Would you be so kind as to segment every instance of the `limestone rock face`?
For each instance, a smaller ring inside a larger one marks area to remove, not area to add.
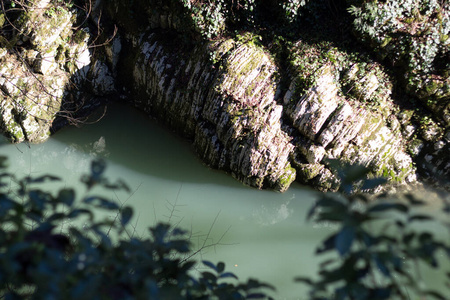
[[[289,89],[283,100],[288,116],[294,128],[298,130],[296,147],[295,164],[299,171],[300,180],[324,187],[331,187],[335,179],[331,176],[325,176],[323,163],[329,159],[336,159],[353,164],[360,163],[370,168],[375,175],[387,177],[392,181],[403,182],[414,182],[416,178],[415,169],[410,155],[405,152],[405,145],[401,134],[388,127],[386,117],[382,113],[365,108],[361,102],[348,99],[338,94],[338,72],[334,72],[334,67],[329,62],[315,69],[315,80],[303,94],[296,90],[302,80],[294,77]],[[364,91],[359,91],[360,96],[368,98],[379,86],[375,83]]]
[[[34,73],[26,68],[22,61],[18,61],[15,56],[6,55],[1,58],[0,77],[0,122],[2,130],[6,136],[10,138],[13,142],[21,142],[26,140],[33,142],[41,142],[46,140],[50,134],[50,129],[55,114],[59,111],[63,90],[68,78],[65,73],[61,72],[55,73],[54,76],[45,76]]]
[[[232,40],[223,40],[209,44],[207,49],[203,48],[194,49],[191,53],[175,51],[163,43],[157,34],[149,34],[133,44],[136,60],[132,63],[133,89],[136,95],[135,104],[160,119],[179,132],[193,140],[194,147],[205,162],[212,167],[224,170],[248,185],[260,188],[269,187],[282,191],[286,189],[295,178],[295,170],[290,166],[289,156],[294,147],[290,142],[291,138],[283,131],[281,126],[283,111],[282,105],[277,104],[274,97],[276,92],[277,83],[274,77],[277,69],[271,58],[259,48],[246,44],[239,44]],[[213,65],[208,56],[208,51],[215,51],[217,63]]]
[[[372,66],[366,70],[363,65],[350,59],[341,64],[330,58],[336,54],[331,50],[315,49],[300,42],[291,51],[296,62],[289,75],[290,87],[284,91],[281,87],[279,67],[261,45],[256,47],[251,34],[242,33],[240,40],[225,39],[193,44],[182,42],[191,27],[184,28],[179,24],[189,24],[189,20],[169,14],[177,9],[168,4],[141,11],[142,20],[149,20],[148,28],[139,28],[124,16],[117,16],[123,2],[115,0],[106,8],[114,20],[123,25],[124,31],[109,52],[109,62],[119,70],[118,78],[130,92],[133,103],[192,141],[199,155],[209,166],[227,171],[246,184],[260,188],[270,188],[284,191],[295,178],[323,190],[335,189],[338,183],[327,163],[327,159],[337,159],[352,163],[361,163],[372,169],[372,176],[386,176],[393,182],[414,182],[416,178],[416,169],[406,147],[407,141],[401,133],[400,122],[395,114],[390,96],[392,87],[378,67]],[[112,49],[120,45],[121,52],[114,55]]]
[[[36,1],[31,3],[12,24],[3,25],[13,27],[14,31],[8,43],[1,44],[0,69],[0,127],[4,134],[13,142],[43,142],[49,137],[51,127],[56,116],[62,109],[61,105],[65,91],[71,76],[74,72],[90,64],[90,56],[87,46],[87,34],[77,36],[72,29],[74,15],[70,9],[64,5],[56,7],[50,6],[49,1]]]
[[[124,77],[132,77],[130,84],[134,103],[192,141],[199,155],[209,166],[227,171],[246,184],[260,188],[271,188],[284,191],[295,178],[324,190],[336,188],[336,180],[325,162],[329,159],[337,159],[351,163],[360,163],[369,167],[375,176],[385,176],[393,182],[415,182],[416,172],[411,156],[406,152],[405,141],[399,131],[399,123],[390,108],[389,87],[382,86],[373,72],[362,76],[355,65],[348,66],[348,72],[336,72],[337,66],[329,61],[322,64],[311,66],[315,79],[307,86],[301,82],[305,80],[293,72],[290,86],[281,98],[278,69],[272,58],[263,49],[250,42],[240,42],[230,39],[223,39],[190,49],[176,47],[153,30],[136,38],[133,34],[125,38],[131,41],[132,46],[126,50],[128,59],[121,68]],[[355,86],[360,85],[353,93],[357,96],[348,98],[343,95],[339,77],[341,73]],[[371,101],[375,96],[380,105],[375,109],[355,98]]]
[[[425,175],[445,177],[450,173],[450,133],[435,120],[399,106],[392,98],[393,83],[380,64],[366,57],[361,58],[325,44],[306,43],[301,40],[289,45],[286,61],[281,65],[261,42],[261,38],[251,33],[241,32],[233,38],[218,37],[208,40],[207,32],[221,33],[225,29],[223,23],[208,29],[211,24],[194,22],[199,16],[189,14],[191,2],[138,0],[131,12],[128,2],[117,0],[93,2],[91,19],[96,25],[117,24],[119,31],[105,27],[105,34],[98,37],[107,43],[91,53],[88,46],[91,33],[89,29],[74,27],[76,10],[65,4],[49,7],[51,1],[33,1],[35,6],[27,10],[15,21],[13,34],[5,41],[0,35],[0,124],[3,133],[15,142],[27,141],[40,142],[48,137],[56,117],[79,108],[92,109],[96,102],[88,99],[118,94],[191,141],[200,158],[211,167],[226,171],[247,185],[284,191],[295,179],[324,191],[337,189],[339,183],[328,160],[332,159],[365,165],[372,171],[370,176],[384,176],[396,184],[416,181],[416,167]]]
[[[10,32],[5,43],[1,43],[4,37],[0,35],[0,127],[4,135],[14,142],[28,141],[36,143],[45,141],[49,136],[54,125],[54,121],[57,117],[74,122],[78,122],[74,118],[75,111],[88,110],[94,105],[85,101],[87,93],[98,97],[112,93],[115,89],[114,80],[109,67],[103,59],[92,58],[88,45],[91,34],[88,28],[75,25],[77,13],[81,13],[69,3],[43,0],[30,2],[26,9],[20,10],[20,15],[11,23],[4,23],[5,32]]]

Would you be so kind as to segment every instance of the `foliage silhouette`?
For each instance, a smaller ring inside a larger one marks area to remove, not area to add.
[[[442,216],[434,216],[418,212],[427,202],[411,194],[405,194],[402,200],[397,193],[393,198],[386,193],[369,196],[355,190],[375,188],[385,180],[379,178],[361,179],[369,172],[365,167],[358,165],[338,167],[341,182],[340,193],[326,193],[322,195],[308,213],[308,219],[337,225],[336,230],[316,248],[316,255],[328,255],[326,260],[319,265],[318,280],[300,276],[296,280],[310,286],[310,299],[366,299],[370,300],[393,299],[411,299],[411,294],[420,296],[420,299],[448,299],[440,292],[424,288],[418,264],[422,263],[437,269],[440,263],[437,257],[441,255],[450,258],[450,245],[448,237],[450,230],[450,223],[446,222],[450,213],[450,202],[443,198]],[[435,222],[447,232],[447,238],[443,240],[434,232],[426,231],[426,222]],[[450,282],[450,272],[447,276]]]
[[[132,218],[133,212],[131,207],[119,205],[103,197],[87,195],[79,199],[74,189],[65,187],[54,193],[43,191],[41,183],[59,181],[57,177],[46,175],[19,179],[4,170],[0,175],[0,299],[270,299],[264,291],[273,287],[255,280],[250,280],[246,283],[233,283],[238,278],[232,273],[226,272],[224,263],[220,262],[216,265],[210,262],[204,261],[206,269],[197,276],[192,275],[196,262],[188,255],[192,252],[188,232],[161,222],[150,228],[148,238],[138,238],[127,235],[126,227]],[[81,178],[89,193],[98,187],[113,190],[129,189],[123,181],[111,182],[103,176],[106,165],[102,160],[92,161],[91,173]],[[115,218],[99,218],[99,212],[111,213]],[[6,157],[0,157],[0,169],[5,169]]]

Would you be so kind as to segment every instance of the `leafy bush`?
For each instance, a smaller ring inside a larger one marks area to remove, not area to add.
[[[299,9],[306,4],[307,0],[264,0],[260,1],[252,0],[209,0],[197,1],[181,0],[182,4],[189,12],[197,31],[205,38],[210,39],[234,30],[242,31],[243,30],[253,30],[258,31],[266,27],[270,24],[275,27],[281,27],[295,22],[299,14]]]
[[[307,0],[285,0],[280,2],[283,12],[284,10],[286,20],[290,23],[291,23],[295,21],[298,15],[299,11],[300,8],[305,5]]]
[[[225,30],[226,5],[224,0],[217,0],[211,3],[213,1],[204,1],[192,2],[188,0],[181,0],[183,7],[188,10],[195,26],[196,31],[200,33],[205,39],[210,39],[219,35]]]
[[[319,276],[317,280],[303,277],[296,279],[310,286],[310,299],[365,299],[369,300],[394,299],[411,299],[411,294],[423,297],[430,296],[437,299],[448,299],[442,292],[424,289],[420,271],[419,262],[434,268],[439,268],[438,256],[445,255],[450,259],[450,245],[448,237],[443,240],[436,234],[425,229],[427,222],[436,222],[450,232],[450,225],[447,221],[450,214],[450,203],[444,201],[441,218],[418,212],[427,203],[411,194],[406,194],[404,201],[393,200],[386,194],[375,196],[373,200],[367,195],[352,192],[358,187],[363,189],[377,187],[384,179],[374,179],[360,180],[369,172],[366,168],[359,166],[343,168],[339,173],[342,183],[341,194],[323,194],[311,209],[307,217],[316,221],[336,225],[337,230],[321,243],[315,252],[320,255],[326,254],[328,259],[320,264]],[[450,272],[446,275],[450,281]]]
[[[47,175],[19,179],[4,171],[0,176],[0,297],[7,299],[202,299],[270,299],[262,290],[274,288],[256,280],[250,280],[245,283],[230,283],[238,278],[232,273],[226,272],[224,263],[202,262],[206,268],[198,277],[191,275],[196,263],[193,259],[187,232],[162,223],[150,228],[148,239],[137,238],[126,228],[133,216],[132,209],[98,196],[87,196],[77,199],[75,189],[61,188],[57,193],[45,192],[40,187],[41,183],[59,181],[55,176]],[[303,278],[296,279],[310,286],[310,299],[410,299],[410,293],[445,300],[443,293],[422,288],[420,271],[416,264],[422,263],[438,269],[440,263],[438,256],[450,255],[449,239],[442,240],[432,232],[419,229],[428,222],[440,222],[436,217],[416,212],[426,203],[411,194],[406,195],[404,201],[392,200],[385,194],[371,197],[354,191],[374,188],[385,181],[379,178],[360,180],[367,175],[368,170],[360,166],[342,168],[337,174],[341,179],[341,193],[323,194],[307,215],[316,221],[336,224],[338,229],[317,248],[317,254],[329,254],[328,260],[320,264],[319,279]],[[110,182],[103,175],[106,165],[101,161],[93,161],[90,174],[81,178],[89,192],[97,186],[109,189],[128,189],[122,181]],[[445,222],[450,214],[450,203],[444,202],[441,226],[450,231],[450,224]],[[105,211],[111,218],[102,219],[97,216]],[[6,159],[1,157],[0,169],[4,169]]]
[[[119,206],[110,200],[97,196],[85,196],[78,200],[75,189],[61,188],[56,194],[42,190],[39,186],[45,182],[59,181],[56,177],[48,175],[18,179],[12,174],[2,172],[0,179],[0,298],[5,299],[211,299],[227,299],[270,298],[260,290],[272,287],[252,279],[245,283],[229,283],[238,278],[232,273],[226,272],[224,263],[213,264],[205,261],[206,270],[197,277],[192,275],[196,262],[192,260],[191,246],[186,231],[161,223],[149,229],[149,238],[137,238],[128,233],[127,226],[133,215],[132,208],[125,206]],[[95,185],[108,189],[128,189],[124,182],[109,182],[103,175],[106,165],[101,161],[93,161],[90,175],[83,176],[82,180],[89,192]],[[101,211],[116,217],[102,219],[97,216]],[[6,159],[0,156],[0,169],[4,169]]]
[[[449,58],[450,42],[449,38],[450,30],[450,5],[448,1],[430,0],[414,0],[402,1],[391,0],[387,1],[347,1],[355,4],[348,9],[354,18],[353,27],[358,36],[385,60],[400,69],[407,91],[423,100],[432,109],[444,106],[450,95],[450,84],[448,78],[450,70]]]

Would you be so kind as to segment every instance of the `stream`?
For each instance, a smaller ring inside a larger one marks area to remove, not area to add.
[[[21,144],[13,145],[0,139],[0,154],[9,157],[9,171],[20,177],[28,175],[51,174],[60,176],[66,186],[77,186],[81,175],[88,172],[92,159],[96,157],[105,158],[108,164],[106,175],[111,179],[122,178],[132,190],[132,194],[107,192],[105,196],[133,207],[135,214],[133,221],[135,235],[146,236],[148,227],[160,221],[168,221],[192,232],[195,247],[206,246],[195,258],[199,260],[207,259],[215,263],[222,261],[226,263],[226,270],[235,273],[241,282],[253,277],[272,284],[278,289],[273,295],[275,299],[307,299],[306,287],[293,281],[295,276],[311,276],[316,273],[318,263],[323,260],[314,256],[314,248],[331,232],[329,227],[315,225],[306,221],[305,215],[318,195],[316,191],[296,183],[285,193],[257,190],[243,185],[229,175],[209,168],[202,164],[186,141],[176,136],[139,111],[122,104],[109,105],[104,117],[98,122],[80,127],[67,127],[53,135],[46,143],[34,145]]]

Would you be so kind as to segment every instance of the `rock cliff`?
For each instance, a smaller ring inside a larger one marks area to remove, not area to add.
[[[437,124],[447,113],[440,113],[436,120],[431,114],[428,121],[417,121],[417,113],[425,111],[400,104],[393,90],[397,83],[381,63],[363,54],[355,54],[328,43],[311,43],[301,38],[287,44],[282,56],[264,41],[261,35],[246,30],[232,35],[225,35],[224,23],[208,23],[205,16],[212,14],[224,22],[226,17],[218,10],[205,14],[191,1],[136,1],[132,7],[127,1],[115,0],[107,3],[96,1],[88,12],[61,4],[56,6],[48,1],[35,1],[33,9],[24,9],[22,15],[11,22],[14,28],[7,32],[8,24],[3,24],[2,35],[9,45],[1,45],[0,59],[4,62],[0,70],[1,98],[1,125],[3,133],[14,142],[28,141],[41,142],[47,138],[55,118],[62,116],[73,118],[80,109],[89,110],[96,99],[121,93],[124,98],[192,141],[199,156],[208,166],[226,171],[247,185],[285,191],[294,180],[309,184],[321,190],[335,189],[338,184],[328,160],[333,159],[367,165],[372,171],[371,176],[384,176],[394,183],[415,183],[417,173],[430,176],[449,176],[449,135],[448,127]],[[95,40],[99,46],[88,47]]]

